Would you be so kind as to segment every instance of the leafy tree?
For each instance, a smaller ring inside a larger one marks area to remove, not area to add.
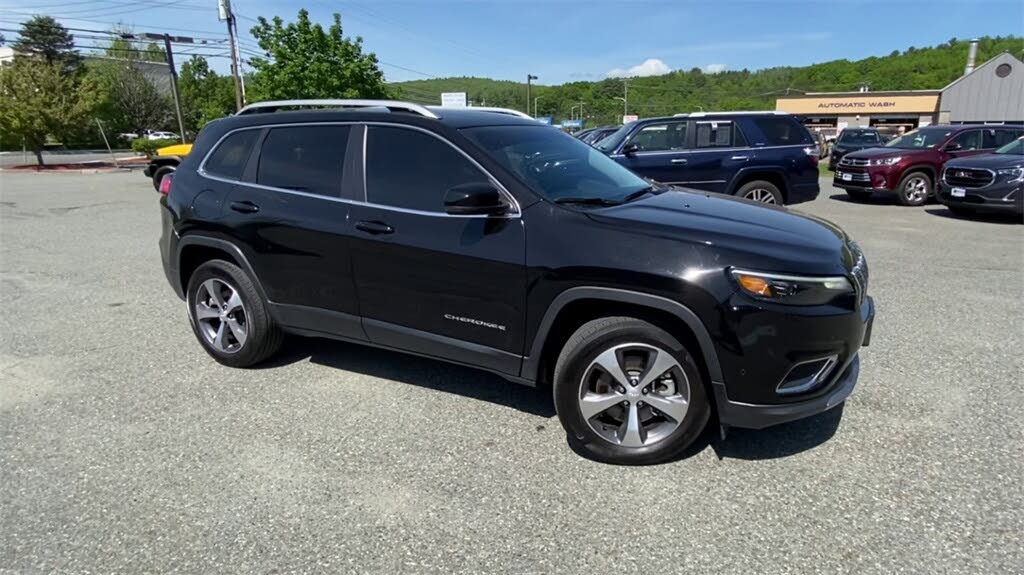
[[[186,129],[196,131],[210,121],[230,114],[235,111],[234,85],[231,76],[222,76],[211,70],[206,59],[200,56],[193,56],[183,64],[179,76],[179,87]]]
[[[173,106],[167,94],[162,93],[156,82],[162,82],[166,72],[152,63],[165,61],[164,50],[152,43],[146,44],[116,37],[105,48],[105,58],[90,61],[88,65],[88,76],[102,91],[96,111],[115,132],[134,131],[165,128],[171,123]]]
[[[20,57],[8,65],[0,66],[0,99],[4,104],[0,108],[0,130],[24,139],[27,146],[35,153],[38,165],[44,165],[42,151],[48,137],[69,138],[81,132],[90,119],[90,114],[95,104],[97,92],[96,87],[90,82],[66,73],[64,61],[48,61],[42,57]]]
[[[66,72],[70,72],[77,69],[81,61],[79,54],[75,51],[73,36],[60,24],[53,18],[49,16],[35,16],[23,23],[18,38],[12,46],[16,54],[41,56],[48,63],[61,62]]]
[[[253,88],[257,99],[341,98],[379,98],[388,96],[388,91],[375,54],[362,52],[362,38],[351,39],[343,36],[340,15],[335,12],[332,25],[326,30],[310,21],[308,12],[304,8],[298,12],[298,20],[286,25],[280,17],[274,17],[271,23],[261,16],[251,32],[268,57],[253,57],[250,62],[255,70],[256,84]]]

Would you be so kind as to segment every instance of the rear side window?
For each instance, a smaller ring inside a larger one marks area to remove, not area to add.
[[[271,129],[261,147],[256,182],[261,185],[332,197],[340,197],[343,166],[349,131],[349,126],[302,126],[275,128]]]
[[[629,143],[637,146],[639,151],[671,151],[682,150],[686,148],[686,132],[687,126],[686,122],[674,122],[672,123],[651,124],[643,127],[630,139]]]
[[[733,133],[734,131],[732,122],[724,122],[702,121],[696,123],[696,135],[695,146],[699,149],[703,148],[730,147],[733,145]]]
[[[446,190],[461,184],[490,182],[489,178],[467,158],[447,143],[420,131],[401,128],[368,126],[366,157],[366,186],[367,200],[371,203],[400,208],[432,212],[444,212],[443,198]]]
[[[1024,130],[1002,129],[986,129],[983,133],[983,148],[988,149],[999,148],[1015,140],[1023,134]]]
[[[240,179],[254,143],[261,131],[257,129],[237,131],[229,135],[221,142],[207,159],[203,167],[204,171],[210,174],[230,179]]]
[[[766,145],[778,146],[791,145],[804,145],[812,143],[809,133],[804,127],[793,118],[785,117],[755,117],[750,119],[766,138]]]

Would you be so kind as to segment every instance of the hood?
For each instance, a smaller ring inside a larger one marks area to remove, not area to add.
[[[721,255],[722,248],[736,252],[737,261],[762,271],[824,275],[846,272],[845,262],[849,260],[848,236],[837,226],[828,221],[778,206],[769,206],[734,197],[693,190],[674,190],[623,205],[586,212],[592,219],[604,223],[705,246],[715,246],[715,254]]]
[[[847,152],[858,151],[880,147],[878,143],[835,143],[832,149],[838,152]]]
[[[993,169],[1016,167],[1024,166],[1024,156],[1016,154],[995,154],[989,153],[950,160],[944,165],[948,168],[956,167],[969,168],[982,168]]]
[[[919,149],[909,149],[881,147],[874,147],[849,153],[846,157],[853,158],[868,158],[873,159],[891,157],[905,157],[910,155],[919,154],[923,152],[930,152],[934,150],[929,148]]]

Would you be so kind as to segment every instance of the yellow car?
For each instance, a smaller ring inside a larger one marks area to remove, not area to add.
[[[144,175],[151,178],[155,189],[159,191],[160,183],[164,176],[175,171],[183,158],[189,154],[192,148],[192,144],[178,144],[157,149],[155,158],[154,156],[143,172]]]

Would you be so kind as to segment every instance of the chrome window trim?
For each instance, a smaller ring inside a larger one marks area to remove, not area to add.
[[[792,144],[788,145],[768,146],[755,146],[720,148],[703,148],[699,149],[693,148],[688,148],[676,151],[660,151],[638,152],[629,157],[649,156],[671,154],[679,154],[683,153],[687,154],[696,153],[723,152],[737,151],[781,149],[788,148],[798,148],[803,149],[811,146],[812,144],[805,145],[801,144]],[[621,153],[621,149],[625,144],[618,147],[616,152],[608,154],[611,157],[627,157]]]
[[[944,167],[941,178],[943,183],[951,187],[964,187],[965,189],[976,190],[981,190],[991,186],[996,182],[998,174],[993,170],[986,168],[971,168],[967,167],[963,168],[956,168]],[[977,187],[955,186],[947,181],[946,174],[950,169],[974,170],[979,171],[985,171],[990,173],[992,177],[989,183],[982,186]]]
[[[301,196],[354,205],[373,207],[398,212],[431,216],[470,219],[476,218],[517,219],[521,217],[521,208],[514,196],[489,172],[481,166],[478,162],[445,138],[428,130],[419,127],[387,122],[331,121],[319,121],[315,122],[297,122],[253,125],[233,129],[223,134],[204,156],[197,170],[197,174],[203,178],[226,183],[243,185],[260,189],[293,195]],[[420,131],[434,137],[450,146],[467,159],[495,184],[501,194],[510,202],[513,212],[500,215],[466,215],[408,209],[369,202],[366,184],[366,147],[368,130],[364,130],[363,169],[363,201],[354,200],[274,187],[221,176],[207,172],[205,168],[207,161],[228,136],[241,131],[271,129],[281,127],[325,126],[326,125],[367,126],[374,125],[403,128]]]

